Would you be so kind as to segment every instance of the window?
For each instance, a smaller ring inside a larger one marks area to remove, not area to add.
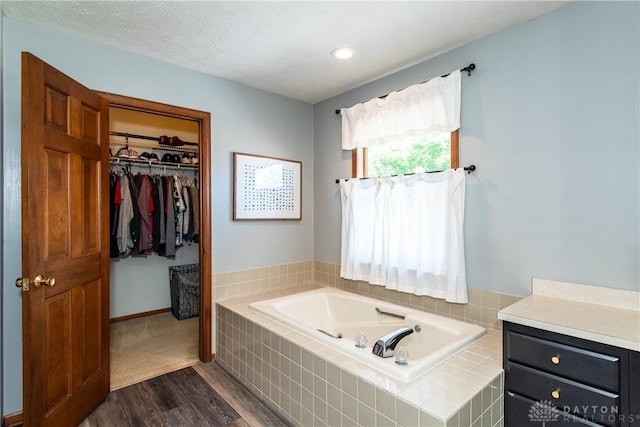
[[[352,172],[352,177],[361,177],[391,175],[438,171],[459,167],[459,152],[458,148],[459,130],[449,133],[433,133],[425,137],[408,138],[402,141],[379,144],[368,148],[359,148],[353,149]]]
[[[378,98],[340,110],[342,117],[342,149],[353,150],[352,172],[354,177],[403,174],[401,176],[367,180],[340,180],[342,216],[341,251],[341,277],[352,280],[362,280],[394,290],[445,299],[450,302],[467,303],[463,229],[465,172],[458,167],[458,145],[460,122],[460,72],[456,71],[447,76],[391,93],[382,100]],[[405,176],[420,171],[429,172],[443,170],[438,174],[421,173]]]

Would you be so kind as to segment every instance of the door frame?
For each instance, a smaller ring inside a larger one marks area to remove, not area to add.
[[[210,113],[192,109],[105,92],[97,91],[100,95],[108,100],[110,107],[114,107],[198,122],[199,126],[199,160],[198,177],[200,184],[199,198],[200,218],[199,251],[200,278],[199,325],[199,358],[203,363],[211,362],[215,356],[212,351],[212,271],[211,246],[212,242],[211,227],[211,140]]]

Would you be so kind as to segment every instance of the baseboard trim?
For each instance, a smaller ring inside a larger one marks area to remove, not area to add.
[[[128,315],[112,318],[110,319],[110,323],[114,323],[143,317],[151,316],[164,313],[171,311],[171,307],[167,307],[169,308],[164,308],[155,310]]]
[[[23,423],[23,413],[24,412],[21,411],[6,415],[5,415],[2,420],[2,427],[22,427]]]

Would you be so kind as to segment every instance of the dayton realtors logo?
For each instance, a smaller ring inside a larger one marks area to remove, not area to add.
[[[548,422],[569,422],[574,423],[579,420],[584,420],[592,422],[600,422],[609,424],[628,423],[628,424],[637,423],[640,427],[640,414],[631,414],[627,415],[619,414],[619,408],[616,406],[600,406],[594,405],[568,406],[558,407],[550,401],[537,401],[530,406],[528,417],[533,422],[541,422],[543,427]]]
[[[532,422],[542,422],[542,426],[544,427],[546,422],[553,422],[557,420],[560,415],[551,401],[538,401],[531,405],[528,416]]]

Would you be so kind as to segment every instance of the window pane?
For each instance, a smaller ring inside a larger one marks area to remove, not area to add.
[[[395,142],[375,145],[367,149],[367,175],[372,176],[392,175],[445,170],[450,168],[451,155],[450,150],[451,133],[434,133],[424,137],[415,137]]]

